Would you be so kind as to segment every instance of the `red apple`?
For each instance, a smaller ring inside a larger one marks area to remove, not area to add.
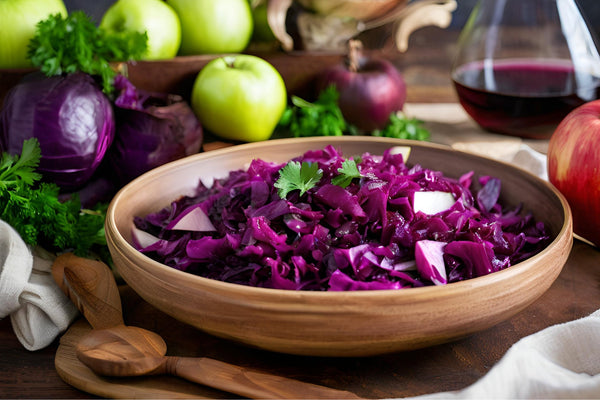
[[[600,241],[600,100],[595,100],[584,104],[570,112],[557,127],[549,142],[548,153],[548,174],[550,182],[566,197],[572,212],[575,233],[598,246]]]
[[[319,91],[323,90],[330,85],[335,85],[340,95],[339,106],[346,121],[365,133],[384,128],[388,124],[390,115],[402,109],[406,99],[406,85],[403,77],[396,67],[389,61],[385,59],[367,58],[360,56],[360,42],[351,40],[347,63],[325,69],[318,77],[316,86]]]

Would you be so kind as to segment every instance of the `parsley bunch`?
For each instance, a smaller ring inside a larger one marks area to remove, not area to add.
[[[292,96],[291,101],[279,122],[278,127],[287,129],[295,137],[356,135],[360,134],[357,128],[346,121],[339,106],[339,93],[336,87],[331,85],[319,93],[317,100],[312,103],[297,96]],[[408,118],[402,113],[392,113],[387,124],[383,129],[365,133],[367,135],[424,141],[429,140],[430,133],[423,125],[423,121],[413,118]]]
[[[409,139],[423,141],[427,141],[430,137],[430,133],[427,129],[423,127],[423,121],[415,118],[409,118],[401,113],[391,113],[388,125],[381,130],[376,130],[371,133],[374,136],[388,137],[400,139]]]
[[[35,36],[30,40],[28,47],[28,55],[34,66],[39,67],[41,71],[48,76],[60,75],[64,73],[73,73],[78,71],[101,77],[103,90],[107,95],[113,92],[113,80],[117,73],[110,65],[110,61],[127,61],[141,58],[147,49],[147,34],[134,32],[110,33],[98,28],[83,11],[74,11],[65,18],[60,14],[52,15],[37,24]]]
[[[339,94],[335,86],[330,86],[322,91],[316,101],[312,103],[305,100],[297,96],[291,96],[292,106],[287,107],[279,123],[280,126],[289,128],[290,132],[296,137],[317,136],[342,136],[347,128],[346,122],[338,105]]]
[[[106,205],[100,205],[94,210],[82,210],[78,196],[63,202],[59,201],[59,187],[52,183],[39,182],[41,175],[36,172],[41,156],[38,139],[32,138],[23,142],[22,152],[19,156],[3,153],[0,159],[0,218],[13,227],[28,245],[39,245],[49,250],[61,251],[70,250],[81,256],[87,256],[95,251],[106,254],[104,228]]]

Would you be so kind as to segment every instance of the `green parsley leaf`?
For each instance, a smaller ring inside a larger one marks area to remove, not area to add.
[[[332,180],[332,184],[345,188],[351,183],[353,179],[362,177],[357,165],[356,161],[352,159],[347,159],[342,162],[342,167],[338,168],[339,175],[335,176]]]
[[[36,138],[31,138],[23,142],[21,156],[12,155],[7,153],[3,153],[0,162],[0,188],[5,189],[16,186],[19,179],[26,184],[31,185],[35,181],[40,179],[41,175],[34,171],[38,166],[41,155],[39,144]]]
[[[388,125],[381,130],[376,130],[372,132],[372,136],[384,137],[388,137],[402,139],[408,139],[426,141],[430,138],[430,133],[423,125],[423,121],[415,118],[408,118],[402,113],[391,113]]]
[[[300,163],[297,161],[289,161],[279,172],[279,178],[274,185],[278,190],[278,194],[282,199],[286,198],[288,193],[294,190],[300,190],[300,196],[301,196],[316,185],[322,177],[323,171],[318,167],[318,163],[304,162]]]
[[[322,91],[316,101],[312,103],[297,96],[291,96],[292,105],[288,105],[279,123],[280,126],[289,128],[290,132],[296,137],[321,136],[342,136],[347,128],[346,122],[338,105],[339,94],[335,86],[330,86]]]
[[[41,72],[49,76],[73,73],[78,71],[101,77],[103,90],[107,95],[113,92],[113,81],[118,72],[110,65],[110,61],[125,61],[141,59],[147,49],[147,34],[135,32],[110,33],[97,27],[83,11],[74,11],[65,18],[60,14],[53,15],[37,23],[35,35],[30,41],[28,47],[28,56],[34,66],[39,67]]]
[[[20,156],[3,153],[0,159],[0,218],[13,227],[27,244],[38,245],[52,251],[63,251],[70,250],[81,256],[105,252],[106,240],[104,234],[104,225],[106,210],[106,205],[98,205],[95,210],[82,210],[79,198],[74,196],[64,202],[59,199],[59,188],[56,184],[40,182],[41,175],[35,171],[41,158],[41,152],[37,139],[33,138],[24,141]]]

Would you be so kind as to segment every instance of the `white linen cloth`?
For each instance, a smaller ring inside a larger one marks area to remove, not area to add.
[[[10,316],[13,330],[21,344],[28,350],[34,351],[44,348],[54,341],[59,334],[65,331],[77,315],[78,310],[53,280],[51,273],[52,260],[51,255],[38,250],[33,251],[21,238],[19,234],[7,223],[0,220],[0,318]]]
[[[425,400],[444,399],[456,400],[461,399],[600,399],[600,309],[586,317],[552,326],[522,339],[515,343],[492,369],[480,379],[468,387],[458,391],[437,393],[415,397],[411,399]]]

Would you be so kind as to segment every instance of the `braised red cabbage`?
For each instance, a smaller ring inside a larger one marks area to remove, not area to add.
[[[200,182],[195,195],[178,198],[168,207],[135,220],[134,240],[139,250],[154,259],[174,268],[216,280],[260,287],[295,290],[332,291],[397,289],[451,283],[499,271],[534,255],[547,245],[549,237],[542,222],[535,221],[531,214],[522,212],[522,206],[507,208],[499,203],[501,181],[485,175],[476,180],[472,171],[457,179],[446,177],[441,172],[405,164],[401,155],[388,150],[382,155],[363,154],[355,160],[361,175],[345,188],[330,183],[346,158],[330,145],[321,150],[307,152],[295,161],[317,162],[323,174],[317,185],[300,197],[298,190],[290,192],[285,199],[280,198],[274,185],[284,164],[272,163],[258,159],[253,160],[247,170],[231,171],[227,178],[216,179],[210,188]],[[420,191],[450,192],[456,201],[445,210],[429,214],[422,211],[414,212],[414,193]],[[193,215],[199,227],[189,230],[172,229],[183,220],[182,213]]]

